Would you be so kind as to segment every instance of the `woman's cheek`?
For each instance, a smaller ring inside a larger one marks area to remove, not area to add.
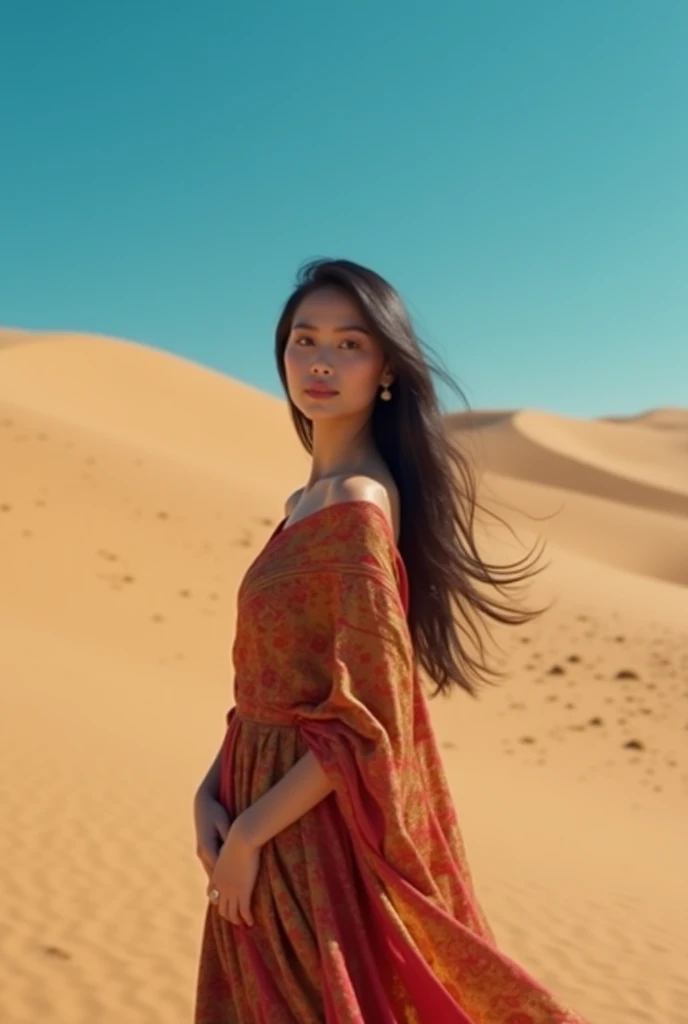
[[[299,358],[300,352],[296,349],[287,349],[285,353],[284,364],[286,374],[288,381],[294,378],[300,373],[300,362]]]
[[[363,354],[351,368],[356,377],[357,381],[358,387],[366,392],[375,390],[380,370],[378,359],[374,358],[367,354]]]

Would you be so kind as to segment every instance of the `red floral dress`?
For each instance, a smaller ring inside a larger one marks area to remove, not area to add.
[[[354,501],[327,507],[284,529],[282,524],[246,573],[239,592],[237,631],[234,647],[235,706],[229,713],[222,768],[221,799],[232,817],[238,815],[278,781],[309,749],[333,782],[333,793],[264,846],[252,904],[255,926],[235,926],[220,917],[215,905],[208,905],[199,968],[195,1024],[584,1024],[578,1017],[498,949],[475,896],[458,825],[416,670],[408,628],[406,575],[385,515],[372,502]]]

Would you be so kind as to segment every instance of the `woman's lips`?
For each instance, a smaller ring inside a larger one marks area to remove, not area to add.
[[[306,388],[305,393],[310,397],[322,399],[335,397],[338,393],[336,390],[328,390],[316,388]]]

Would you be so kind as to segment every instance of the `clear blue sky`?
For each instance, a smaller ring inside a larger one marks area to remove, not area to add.
[[[0,325],[104,333],[170,350],[280,394],[272,359],[273,324],[300,262],[312,256],[342,256],[371,265],[402,291],[419,329],[463,384],[473,407],[534,407],[581,416],[635,412],[657,405],[688,405],[688,0],[346,0],[341,5],[311,0],[162,0],[158,3],[17,0],[0,4]]]

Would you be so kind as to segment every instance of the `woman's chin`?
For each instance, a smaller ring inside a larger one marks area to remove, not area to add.
[[[353,417],[366,419],[371,413],[371,407],[347,404],[341,400],[341,396],[338,395],[328,399],[318,398],[310,398],[306,396],[299,396],[298,402],[291,400],[303,415],[312,422],[337,420],[335,419],[349,420]]]
[[[297,406],[302,413],[310,419],[316,421],[320,419],[330,419],[346,415],[342,410],[341,403],[337,400],[339,396],[335,396],[331,398],[310,398],[306,396],[299,400]]]

